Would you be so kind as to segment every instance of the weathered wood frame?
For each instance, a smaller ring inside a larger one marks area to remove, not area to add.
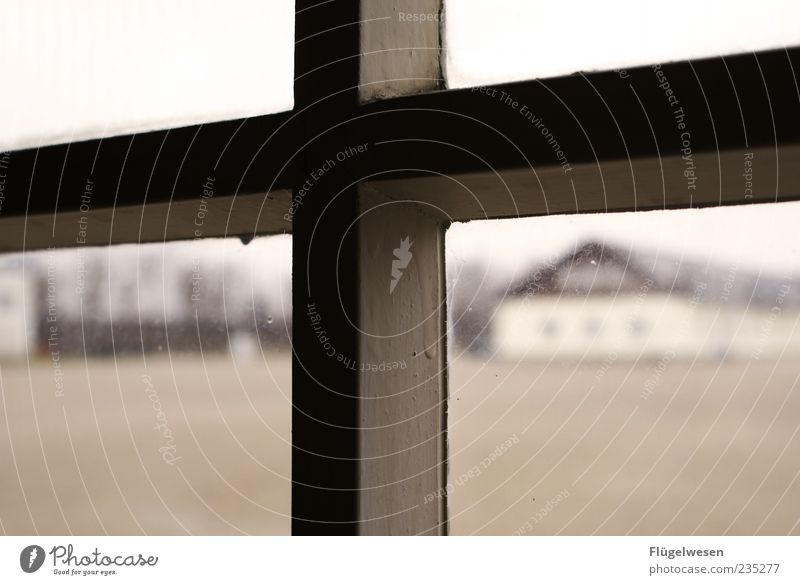
[[[11,153],[7,166],[0,217],[0,248],[4,251],[74,245],[74,224],[82,214],[91,218],[91,244],[193,238],[192,221],[209,175],[215,182],[204,236],[251,236],[264,233],[293,233],[293,534],[447,534],[446,498],[429,498],[446,486],[446,364],[444,262],[444,230],[454,220],[722,205],[800,199],[800,95],[793,66],[800,57],[797,49],[520,83],[473,90],[441,91],[438,24],[402,26],[390,17],[400,11],[439,14],[439,0],[408,0],[316,3],[297,2],[296,105],[291,113]],[[412,241],[412,255],[394,289],[389,291],[396,250],[407,237]],[[661,81],[666,78],[685,112],[690,135],[688,147]],[[89,209],[80,207],[87,178],[92,179],[95,196]],[[308,179],[329,160],[337,160],[324,175]],[[745,161],[750,160],[751,179],[742,179]],[[338,160],[351,147],[357,154]]]

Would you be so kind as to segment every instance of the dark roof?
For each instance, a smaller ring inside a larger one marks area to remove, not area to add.
[[[635,294],[645,286],[646,290],[685,296],[696,296],[699,302],[730,302],[759,305],[774,305],[780,294],[785,304],[800,304],[800,287],[792,286],[792,282],[770,273],[754,273],[727,264],[709,264],[639,249],[626,249],[603,242],[590,240],[578,244],[554,262],[534,265],[525,277],[512,285],[508,294],[512,296],[535,295],[569,295],[584,296],[588,294],[602,295]]]

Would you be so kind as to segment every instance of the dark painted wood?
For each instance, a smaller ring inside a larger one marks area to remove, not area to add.
[[[200,198],[208,177],[215,178],[215,195],[265,193],[270,189],[289,188],[296,183],[299,172],[297,163],[284,167],[287,152],[297,150],[298,136],[290,120],[290,112],[275,115],[61,145],[18,151],[9,154],[3,216],[77,211],[88,179],[94,182],[93,209]]]
[[[795,72],[800,64],[800,49],[793,49],[669,64],[660,68],[680,106],[669,103],[662,79],[651,66],[620,72],[606,72],[508,84],[482,90],[472,89],[427,94],[371,103],[360,110],[359,133],[389,142],[374,150],[373,157],[364,160],[364,173],[398,169],[395,176],[418,176],[426,171],[444,173],[489,172],[493,169],[542,168],[563,163],[544,134],[549,131],[570,165],[604,160],[681,155],[687,131],[692,154],[767,145],[778,146],[800,142],[800,95]],[[678,106],[686,116],[679,120],[675,112]],[[527,110],[536,118],[533,122],[525,117]]]
[[[330,129],[354,116],[357,105],[358,62],[358,2],[319,3],[315,0],[297,2],[295,110],[300,113],[301,131],[307,142],[300,152],[284,154],[301,159],[301,176],[295,186],[296,205],[291,227],[293,234],[293,308],[292,529],[294,535],[358,534],[358,373],[352,364],[357,358],[358,286],[358,230],[353,229],[357,214],[357,179],[350,160],[338,161],[337,154],[358,143],[346,125],[336,131]]]
[[[378,172],[400,177],[431,173],[490,172],[492,168],[509,169],[677,154],[684,148],[683,132],[688,131],[692,153],[800,143],[800,93],[795,70],[800,62],[800,48],[663,65],[660,78],[652,67],[506,84],[480,91],[472,89],[431,93],[381,101],[357,108],[350,92],[357,83],[358,10],[349,3],[333,2],[299,12],[297,20],[297,101],[295,112],[10,153],[2,216],[54,212],[76,210],[88,176],[97,181],[98,207],[199,197],[207,174],[215,172],[217,195],[252,193],[301,186],[312,163],[304,146],[309,136],[324,135],[314,143],[328,142],[341,147],[369,142],[375,147],[341,168],[353,169],[353,179]],[[665,78],[684,113],[685,129],[679,128],[674,107],[661,84]],[[308,23],[312,15],[327,13],[328,22],[316,31]],[[543,132],[551,134],[564,155],[561,159]],[[524,117],[527,110],[535,120]]]

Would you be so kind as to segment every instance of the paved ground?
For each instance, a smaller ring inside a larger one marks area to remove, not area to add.
[[[450,446],[453,492],[450,501],[451,533],[606,534],[800,534],[800,390],[797,385],[797,363],[760,363],[692,364],[672,362],[660,374],[656,363],[634,365],[630,363],[563,365],[488,363],[456,359],[451,366]],[[479,463],[511,437],[511,446],[483,465]],[[477,463],[481,473],[458,484],[458,478]]]
[[[290,356],[276,354],[263,363],[252,360],[235,364],[229,357],[211,356],[203,360],[193,357],[149,358],[146,369],[140,360],[92,360],[88,378],[82,361],[64,362],[64,397],[56,397],[53,373],[48,362],[36,364],[29,381],[26,366],[3,367],[0,424],[0,519],[7,534],[40,533],[185,534],[289,533],[290,491]]]
[[[602,534],[720,534],[800,534],[800,392],[796,388],[796,364],[740,363],[690,365],[673,362],[657,376],[654,364],[560,365],[488,363],[461,357],[450,366],[451,533]],[[0,365],[0,520],[4,533],[147,534],[280,534],[289,532],[290,474],[290,360],[286,354],[268,356],[266,363],[211,356],[202,361],[190,356],[149,358],[146,366],[139,360],[93,360],[88,369],[82,361],[64,362],[63,396],[59,396],[50,362],[36,362],[29,377],[26,364]]]

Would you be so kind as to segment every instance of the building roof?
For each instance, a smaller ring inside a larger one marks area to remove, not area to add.
[[[555,261],[541,263],[533,266],[527,275],[511,286],[508,296],[543,295],[614,295],[635,294],[642,290],[694,297],[700,302],[725,302],[758,305],[774,305],[779,295],[784,304],[800,304],[800,291],[790,280],[774,274],[744,270],[733,264],[704,263],[666,254],[662,251],[654,252],[636,248],[626,249],[604,242],[589,240],[578,244]]]

